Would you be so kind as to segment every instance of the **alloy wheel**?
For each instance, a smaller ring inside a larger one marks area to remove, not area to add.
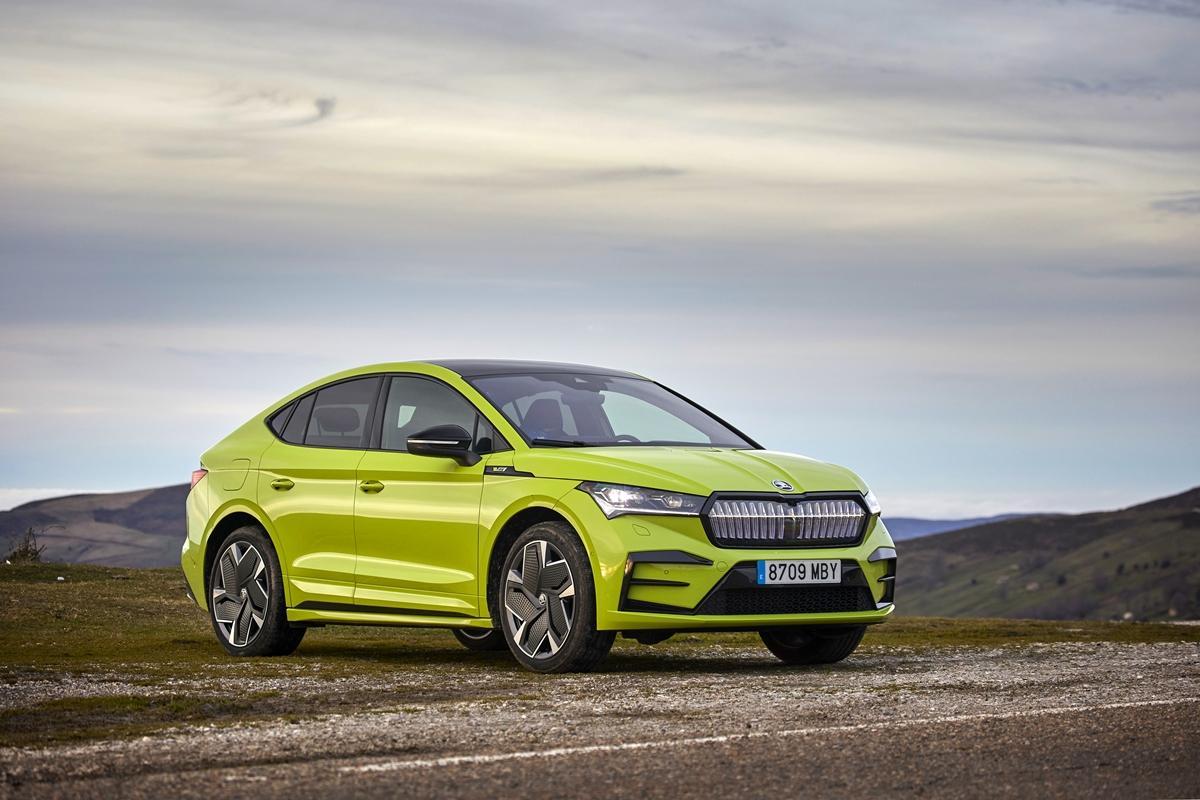
[[[535,540],[527,543],[507,574],[504,596],[505,620],[513,641],[526,656],[536,659],[552,657],[560,650],[570,633],[575,607],[575,584],[570,568],[561,552],[549,541]]]
[[[232,646],[241,647],[249,645],[263,628],[269,601],[269,588],[267,566],[257,548],[247,542],[235,541],[222,552],[212,588],[212,605],[214,618],[221,632]]]

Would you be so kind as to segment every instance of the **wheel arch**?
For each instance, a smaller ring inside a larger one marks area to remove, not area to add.
[[[582,527],[572,514],[557,504],[539,502],[508,511],[486,553],[486,580],[484,592],[484,607],[498,630],[500,624],[499,609],[492,607],[491,600],[499,584],[503,562],[512,543],[526,530],[533,525],[542,522],[560,522],[569,526],[580,539],[593,569],[595,568],[591,545]]]
[[[285,596],[285,604],[290,606],[289,585],[287,579],[286,561],[276,533],[262,509],[244,502],[235,502],[219,510],[213,517],[213,521],[205,535],[203,547],[202,575],[205,609],[210,591],[209,583],[212,566],[221,545],[235,530],[248,525],[256,526],[265,532],[276,554],[280,567]]]

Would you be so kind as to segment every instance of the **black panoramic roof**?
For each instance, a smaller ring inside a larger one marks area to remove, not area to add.
[[[601,375],[641,378],[641,376],[625,371],[592,366],[566,363],[513,360],[491,360],[449,359],[447,360],[432,360],[424,362],[450,369],[465,378],[496,375],[554,373]]]

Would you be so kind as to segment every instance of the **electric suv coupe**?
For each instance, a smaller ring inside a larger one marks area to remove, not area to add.
[[[849,470],[804,457],[769,451],[732,426],[663,385],[629,372],[567,364],[509,361],[446,360],[375,365],[342,372],[306,386],[258,414],[203,455],[187,500],[188,533],[181,559],[191,594],[209,613],[217,639],[232,655],[274,655],[294,652],[309,627],[340,623],[447,627],[470,650],[508,650],[526,668],[542,672],[587,670],[604,657],[618,633],[650,645],[680,631],[757,630],[769,651],[791,665],[842,660],[857,647],[867,626],[892,614],[896,553],[871,491]]]

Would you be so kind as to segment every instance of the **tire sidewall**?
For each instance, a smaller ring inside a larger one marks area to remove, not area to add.
[[[278,558],[270,539],[262,529],[254,526],[244,526],[233,531],[221,544],[212,563],[207,585],[207,603],[211,625],[218,640],[229,654],[237,656],[254,656],[267,654],[272,645],[288,628],[283,583]],[[215,618],[215,610],[211,595],[220,567],[221,557],[230,546],[238,542],[252,545],[266,562],[269,593],[263,626],[253,640],[243,647],[231,644],[221,630]]]
[[[578,535],[565,523],[543,522],[531,526],[514,541],[504,559],[494,601],[500,617],[499,624],[510,651],[522,666],[537,672],[556,672],[569,670],[583,658],[596,631],[596,608],[594,583],[590,559]],[[507,575],[528,542],[544,539],[553,544],[567,562],[575,585],[575,601],[570,631],[564,644],[558,652],[551,656],[535,659],[528,656],[519,648],[513,639],[504,599]]]

